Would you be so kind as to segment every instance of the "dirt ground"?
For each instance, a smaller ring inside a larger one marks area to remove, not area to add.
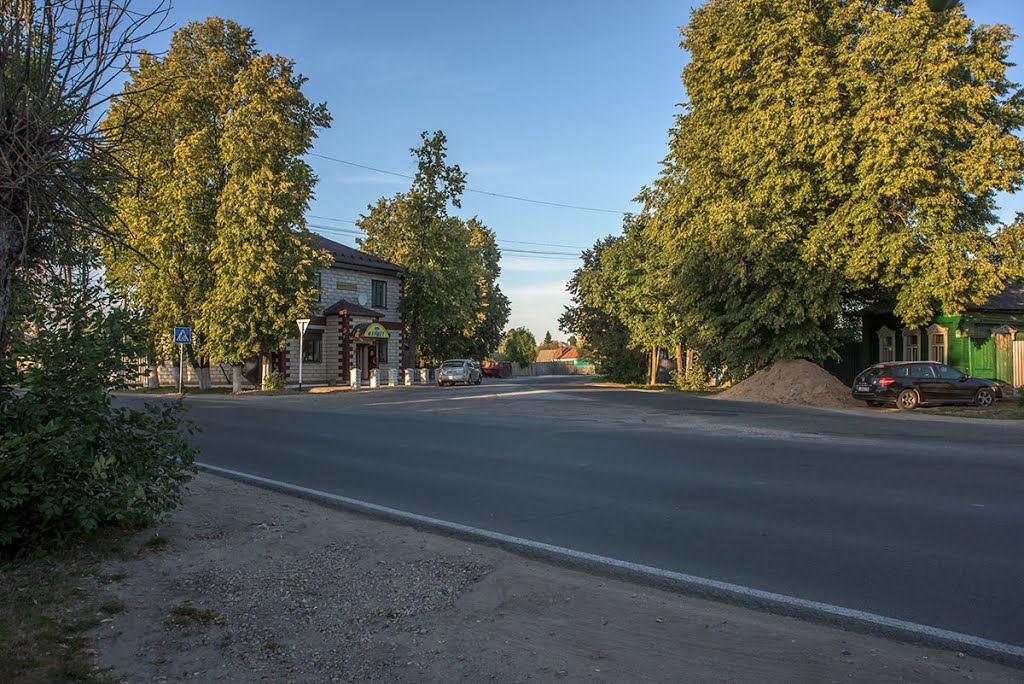
[[[864,404],[852,398],[850,388],[819,366],[804,360],[784,360],[758,372],[740,383],[717,394],[714,398],[786,404],[800,404],[828,408],[863,408]]]
[[[899,682],[1010,681],[1024,679],[1024,673],[955,653],[910,645],[609,580],[526,559],[501,550],[373,520],[202,473],[193,483],[186,505],[170,519],[132,541],[140,552],[106,562],[102,575],[120,579],[87,587],[95,597],[124,609],[104,618],[90,634],[97,664],[116,681],[422,682],[427,681],[705,682],[828,681]]]

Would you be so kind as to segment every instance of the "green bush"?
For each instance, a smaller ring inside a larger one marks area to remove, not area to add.
[[[696,363],[692,365],[689,371],[685,371],[681,374],[676,371],[673,371],[674,380],[679,389],[685,391],[707,391],[711,385],[709,375],[707,371],[701,364]]]
[[[191,423],[181,423],[185,407],[180,401],[146,405],[142,411],[116,406],[109,391],[133,380],[125,360],[137,356],[139,339],[136,319],[94,288],[81,291],[58,287],[43,307],[20,320],[21,339],[10,348],[20,367],[8,361],[0,369],[0,552],[6,553],[66,544],[107,525],[145,525],[178,506],[194,468],[195,453],[182,432],[192,432]]]
[[[284,375],[279,371],[273,371],[264,378],[262,385],[262,389],[267,390],[282,390],[286,388],[286,381]]]

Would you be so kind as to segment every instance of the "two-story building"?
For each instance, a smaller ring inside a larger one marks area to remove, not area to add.
[[[317,273],[322,311],[311,319],[302,341],[302,371],[304,384],[345,384],[349,382],[351,369],[360,368],[365,382],[371,369],[379,369],[382,380],[386,382],[388,371],[406,366],[409,357],[399,305],[402,288],[402,267],[325,238],[319,237],[317,246],[333,255],[333,264]],[[274,355],[271,361],[273,370],[282,370],[289,384],[298,382],[300,346],[296,327],[296,335],[288,341],[285,349]]]

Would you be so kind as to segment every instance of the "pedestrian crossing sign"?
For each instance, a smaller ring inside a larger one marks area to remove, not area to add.
[[[176,344],[189,345],[192,343],[191,327],[174,327],[174,341]]]

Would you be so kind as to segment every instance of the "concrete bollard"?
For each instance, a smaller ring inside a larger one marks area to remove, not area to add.
[[[380,386],[380,369],[371,369],[369,372],[369,386],[372,388],[376,388]]]
[[[413,384],[413,379],[414,369],[410,368],[406,368],[404,374],[404,385],[409,386]]]
[[[398,369],[393,368],[388,370],[388,386],[394,387],[398,385]]]
[[[429,380],[429,371],[425,368],[420,368],[420,384],[428,384]]]
[[[355,390],[359,390],[361,387],[361,370],[357,368],[353,368],[350,372],[350,386]]]

